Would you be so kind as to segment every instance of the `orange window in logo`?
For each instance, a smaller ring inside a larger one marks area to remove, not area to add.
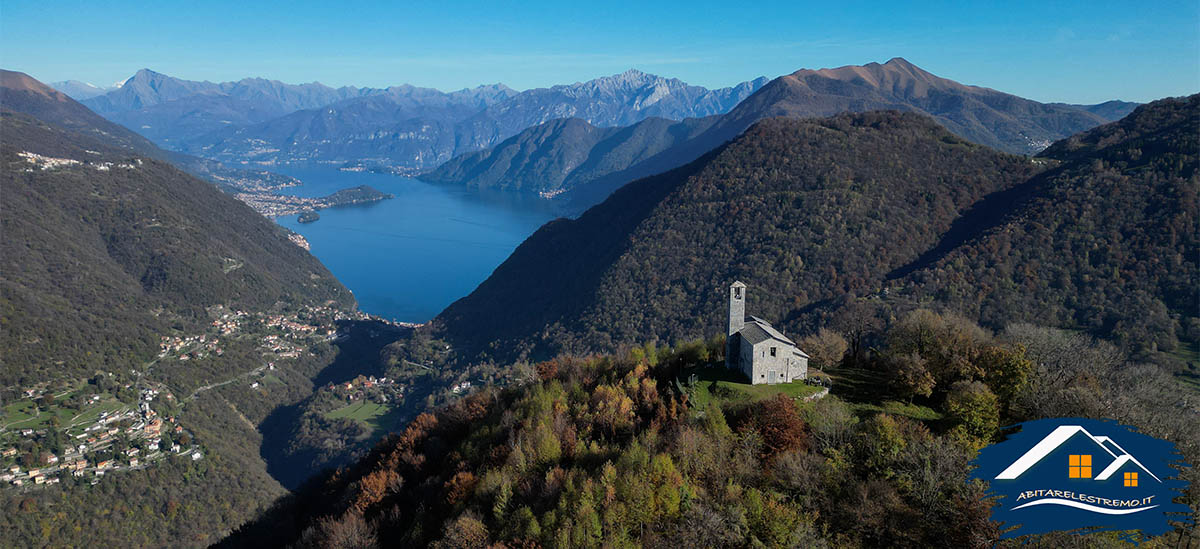
[[[1069,455],[1069,478],[1092,478],[1091,464],[1091,455]]]
[[[1125,472],[1124,475],[1124,487],[1138,487],[1138,472]]]

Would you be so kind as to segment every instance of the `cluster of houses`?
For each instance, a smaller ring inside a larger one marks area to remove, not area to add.
[[[31,173],[35,168],[45,171],[83,165],[85,163],[78,160],[73,159],[50,157],[25,151],[16,154],[34,166],[23,170]],[[133,163],[91,162],[86,162],[85,166],[101,171],[110,171],[113,167],[124,169],[134,169],[142,164],[142,159],[134,159]]]
[[[145,467],[170,455],[190,456],[192,460],[202,459],[203,453],[192,444],[163,443],[164,437],[171,441],[186,440],[191,437],[175,417],[161,418],[150,404],[157,398],[175,399],[166,388],[142,381],[137,406],[98,412],[93,419],[62,426],[57,436],[46,428],[28,428],[12,431],[10,436],[0,436],[0,483],[18,486],[55,484],[72,477],[90,477],[93,484],[107,472]],[[174,357],[181,361],[223,354],[220,338],[235,337],[248,330],[247,321],[278,331],[261,335],[261,349],[279,358],[298,358],[314,338],[337,340],[336,321],[372,318],[361,311],[341,311],[332,300],[323,306],[309,307],[290,315],[254,313],[217,306],[211,309],[213,319],[206,333],[188,336],[162,336],[158,358]],[[362,377],[334,387],[350,400],[372,399],[386,402],[401,395],[405,387],[387,378]],[[23,389],[21,394],[32,401],[48,395],[45,386]],[[58,452],[38,451],[52,439]],[[89,395],[86,404],[97,404],[102,398],[98,395]],[[265,368],[276,369],[271,361]],[[40,452],[36,458],[29,453]]]
[[[255,315],[240,310],[232,311],[222,308],[210,324],[210,333],[188,336],[162,336],[160,343],[159,359],[171,356],[183,361],[202,358],[212,355],[222,356],[223,351],[220,345],[220,337],[234,335],[244,330],[248,319],[255,318],[266,328],[280,330],[282,334],[264,335],[261,342],[264,352],[274,353],[282,358],[297,358],[303,351],[299,346],[289,343],[285,339],[303,339],[319,335],[328,340],[335,338],[337,333],[332,321],[353,317],[355,313],[345,313],[328,306],[307,307],[299,314],[288,315],[259,313]],[[301,320],[301,315],[319,320],[312,322]]]
[[[333,385],[329,387],[336,395],[350,402],[365,400],[377,401],[383,403],[401,399],[405,390],[405,386],[396,382],[392,379],[385,377],[377,378],[373,376],[360,376],[350,381]]]
[[[298,233],[291,232],[288,236],[289,240],[296,245],[307,251],[311,250],[311,246],[304,236]]]
[[[266,317],[264,324],[269,327],[279,328],[285,331],[289,336],[299,336],[311,334],[317,331],[319,327],[308,324],[297,322],[295,320],[279,315],[271,315]],[[331,328],[326,328],[327,333],[332,333],[336,331]]]
[[[275,356],[286,359],[296,358],[302,354],[303,350],[300,346],[296,345],[277,335],[272,335],[264,337],[261,349],[266,353],[274,353]]]
[[[197,336],[163,336],[161,340],[159,358],[164,358],[171,355],[183,361],[207,357],[210,353],[219,356],[224,353],[220,346],[220,340],[216,337],[209,338],[205,333]]]
[[[100,411],[87,425],[73,424],[62,428],[67,441],[59,453],[42,451],[35,457],[36,467],[25,457],[25,469],[14,463],[21,452],[20,447],[36,449],[38,441],[46,439],[49,433],[46,429],[25,428],[15,432],[19,438],[0,449],[0,463],[8,464],[0,473],[0,482],[18,486],[56,484],[68,476],[77,478],[92,474],[94,483],[108,471],[139,468],[167,457],[164,451],[175,454],[192,454],[192,460],[202,456],[199,450],[173,442],[167,451],[163,444],[163,436],[168,433],[177,436],[188,434],[175,417],[161,418],[151,405],[152,400],[161,397],[174,398],[171,394],[155,388],[142,388],[136,408]],[[41,395],[40,391],[25,391],[26,395],[35,398]],[[99,395],[92,395],[87,400],[92,404],[100,399]]]
[[[210,324],[216,330],[218,334],[223,336],[232,334],[237,332],[241,327],[242,321],[249,315],[244,311],[239,310],[231,313],[224,313]]]

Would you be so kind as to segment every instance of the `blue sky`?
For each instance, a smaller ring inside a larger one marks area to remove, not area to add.
[[[907,4],[875,2],[679,2],[445,2],[419,3],[206,1],[202,2],[69,2],[6,0],[0,6],[0,67],[27,72],[44,81],[74,79],[109,85],[144,67],[185,79],[221,81],[256,75],[285,81],[380,87],[404,83],[449,90],[499,81],[518,89],[581,81],[634,68],[710,87],[726,86],[762,75],[773,77],[800,69],[882,62],[898,55],[937,75],[1042,101],[1095,102],[1111,99],[1141,101],[1200,92],[1200,2],[935,2]]]

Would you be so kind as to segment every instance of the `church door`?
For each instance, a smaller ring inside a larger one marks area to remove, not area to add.
[[[768,370],[768,384],[774,384],[778,383],[777,374],[776,370]]]

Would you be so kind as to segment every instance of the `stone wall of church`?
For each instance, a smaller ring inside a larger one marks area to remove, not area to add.
[[[788,359],[792,356],[793,347],[784,343],[773,340],[767,340],[752,346],[750,353],[750,361],[752,365],[751,384],[771,383],[771,371],[775,372],[774,383],[786,382],[790,380],[788,376]],[[776,348],[775,356],[771,356],[771,348]],[[747,344],[742,347],[751,347]]]

